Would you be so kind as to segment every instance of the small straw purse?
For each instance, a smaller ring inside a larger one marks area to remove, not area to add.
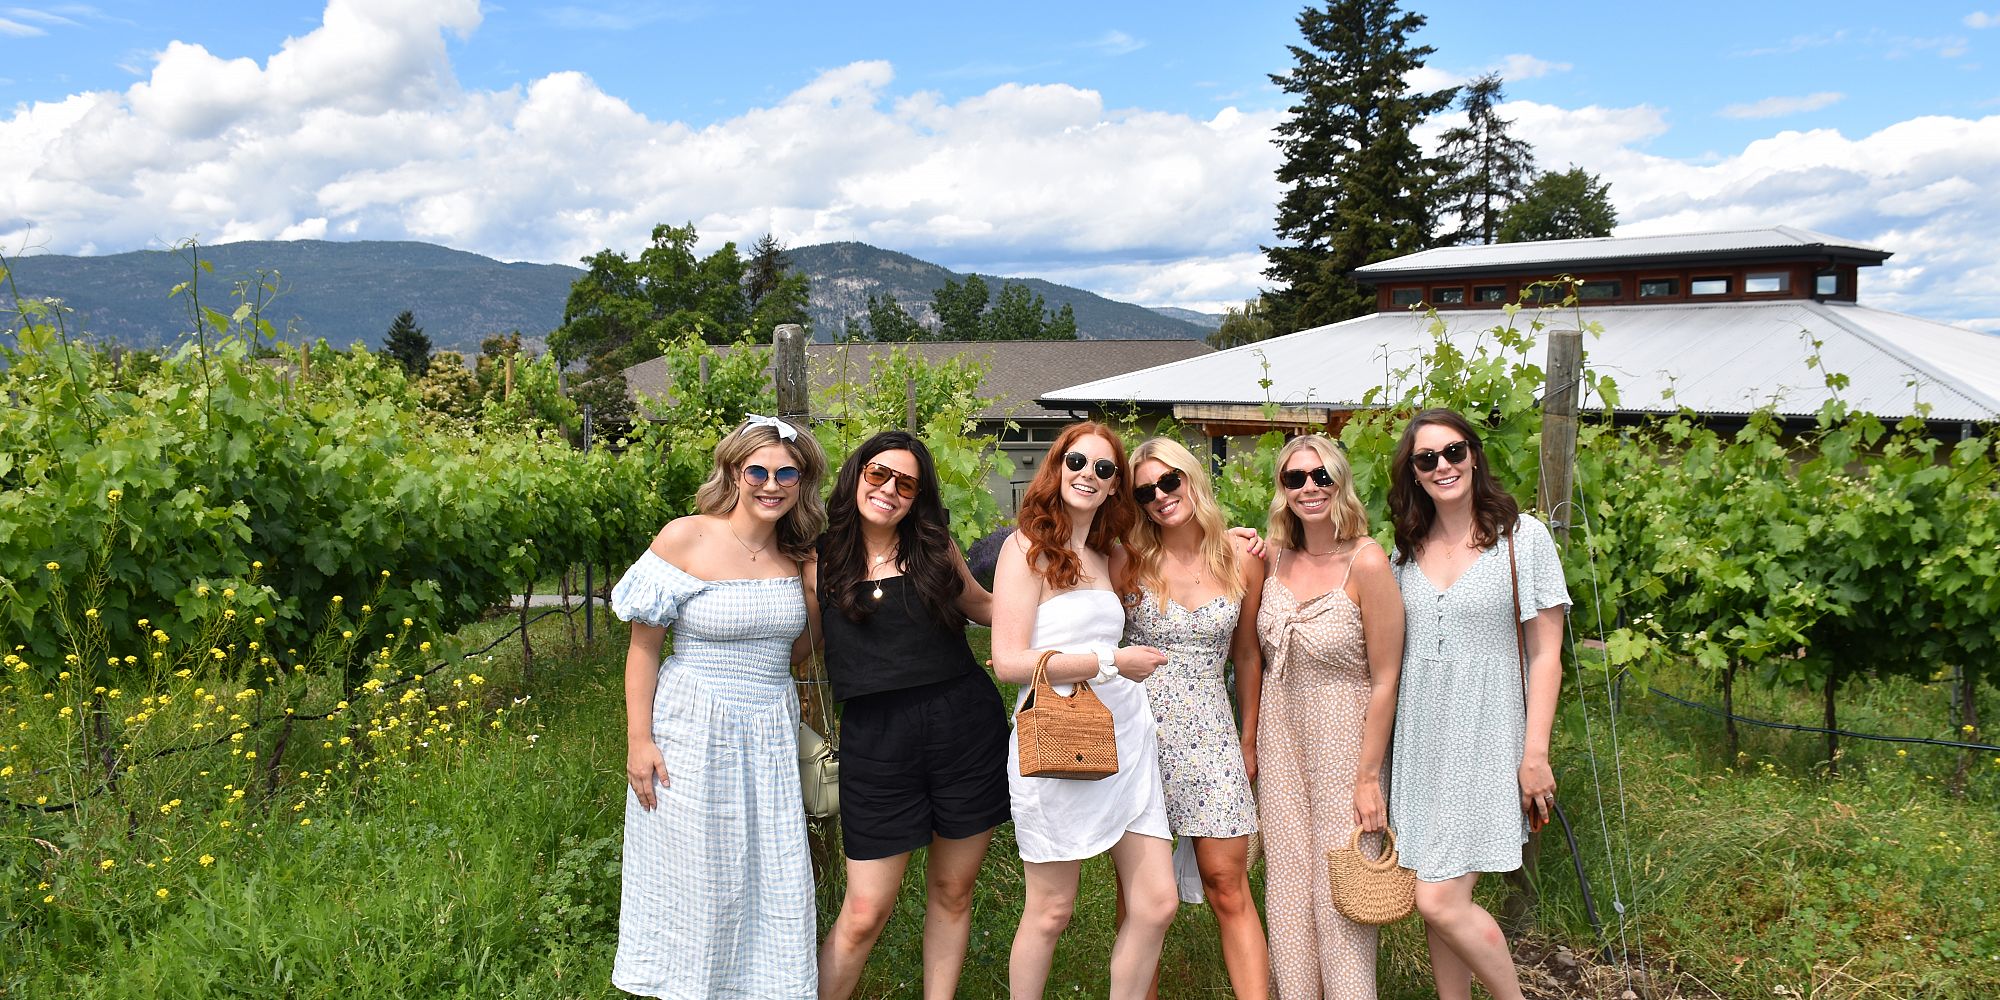
[[[1116,773],[1119,768],[1113,715],[1084,681],[1075,682],[1073,693],[1066,698],[1054,692],[1046,673],[1046,663],[1057,651],[1051,650],[1042,653],[1033,671],[1030,696],[1015,716],[1021,775],[1025,777],[1060,778],[1095,781]]]
[[[1415,872],[1400,866],[1393,830],[1385,830],[1380,859],[1370,859],[1362,851],[1360,845],[1361,829],[1355,826],[1348,847],[1328,850],[1327,860],[1331,898],[1338,911],[1355,922],[1367,925],[1383,925],[1402,919],[1414,910],[1416,878]]]

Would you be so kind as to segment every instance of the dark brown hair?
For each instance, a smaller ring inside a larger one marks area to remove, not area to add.
[[[819,564],[819,581],[825,601],[857,624],[875,611],[875,602],[862,597],[868,586],[861,520],[856,502],[862,469],[885,451],[906,450],[914,456],[918,469],[919,493],[897,526],[896,559],[932,617],[945,628],[962,628],[966,619],[957,604],[965,586],[955,558],[933,459],[921,440],[903,431],[893,430],[876,434],[851,453],[839,469],[828,507],[828,529],[823,538]]]
[[[1388,499],[1399,566],[1412,560],[1436,521],[1436,509],[1432,499],[1417,480],[1412,460],[1415,436],[1420,428],[1433,424],[1445,426],[1460,434],[1468,444],[1474,520],[1473,539],[1478,548],[1487,549],[1512,532],[1521,512],[1517,501],[1494,479],[1477,431],[1464,416],[1448,408],[1430,408],[1416,414],[1407,425],[1392,455]]]
[[[1124,538],[1138,518],[1129,490],[1130,471],[1122,441],[1114,430],[1097,422],[1081,422],[1066,426],[1052,445],[1022,497],[1017,514],[1018,531],[1029,540],[1028,564],[1052,588],[1059,591],[1076,588],[1082,581],[1082,561],[1068,548],[1071,530],[1070,513],[1061,496],[1061,479],[1065,470],[1063,457],[1077,440],[1090,434],[1109,442],[1118,471],[1116,480],[1105,486],[1110,492],[1094,516],[1085,545],[1108,558],[1113,544]]]

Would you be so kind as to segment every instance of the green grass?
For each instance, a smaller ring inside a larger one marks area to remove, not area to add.
[[[534,679],[520,681],[519,643],[509,640],[483,665],[506,725],[460,765],[386,774],[346,811],[306,830],[273,822],[266,838],[210,868],[190,869],[169,900],[109,909],[79,899],[29,920],[0,925],[0,995],[27,997],[606,997],[615,936],[623,792],[622,645],[601,637],[597,649],[573,651],[560,617],[536,625]],[[1686,996],[1773,997],[1778,987],[1812,998],[1975,998],[2000,996],[2000,845],[1995,822],[2000,765],[1980,757],[1963,799],[1948,790],[1953,751],[1848,742],[1837,778],[1825,776],[1818,737],[1746,729],[1741,759],[1726,759],[1719,722],[1632,690],[1618,723],[1624,795],[1621,815],[1600,683],[1567,692],[1556,747],[1559,779],[1603,913],[1612,919],[1610,869],[1626,870],[1626,854],[1605,855],[1582,729],[1588,703],[1614,846],[1630,845],[1626,943]],[[1007,954],[1022,899],[1022,879],[1009,828],[1001,829],[981,874],[961,997],[1004,997]],[[1086,864],[1076,918],[1058,949],[1049,995],[1102,996],[1112,932],[1112,874],[1102,858]],[[1167,940],[1161,983],[1166,997],[1229,995],[1212,918],[1204,907],[1183,907]],[[1942,733],[1945,717],[1942,688],[1884,681],[1845,693],[1843,725],[1881,732]],[[916,996],[923,903],[920,860],[863,979],[863,997]],[[1566,851],[1555,837],[1543,849],[1540,933],[1585,951],[1594,946]],[[1420,930],[1411,920],[1386,931],[1379,968],[1383,1000],[1431,996]],[[1796,722],[1818,718],[1813,698],[1743,687],[1739,711]],[[823,928],[839,902],[835,877],[820,887]],[[1653,680],[1667,690],[1689,690],[1689,679],[1663,674]],[[35,833],[63,849],[58,820]],[[511,615],[472,630],[490,636],[512,624]],[[36,854],[17,840],[7,856]],[[1497,900],[1498,878],[1481,895]]]

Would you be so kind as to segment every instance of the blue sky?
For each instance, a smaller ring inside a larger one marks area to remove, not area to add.
[[[601,246],[636,247],[654,222],[695,220],[710,245],[771,230],[793,243],[856,238],[956,266],[1051,277],[1138,302],[1216,309],[1255,292],[1275,194],[1269,133],[1287,103],[1266,77],[1287,67],[1297,3],[917,5],[679,4],[478,4],[472,0],[335,0],[319,4],[0,3],[0,235],[9,251],[113,253],[198,234],[207,240],[296,237],[424,239],[509,259],[570,261]],[[1548,168],[1577,163],[1610,179],[1625,233],[1791,223],[1881,245],[1899,255],[1863,292],[1874,303],[1999,330],[2000,144],[2000,0],[1911,4],[1699,2],[1664,9],[1563,4],[1409,3],[1430,21],[1418,38],[1437,49],[1418,83],[1440,87],[1495,68],[1507,75],[1507,110]]]

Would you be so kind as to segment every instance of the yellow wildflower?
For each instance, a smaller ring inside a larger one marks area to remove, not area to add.
[[[199,859],[199,864],[204,867],[211,866],[215,860],[215,859],[212,855],[204,854]]]
[[[108,491],[106,495],[108,500],[113,503],[121,502],[123,494],[122,490],[114,488]]]
[[[225,588],[222,592],[223,599],[233,599],[237,592],[232,588]]]
[[[45,564],[45,568],[47,571],[54,572],[60,569],[60,564],[54,561],[50,561]]]
[[[156,897],[163,900],[169,897],[170,894],[168,889],[164,888],[158,888],[155,893]]]
[[[108,858],[101,861],[99,865],[100,870],[110,870],[116,867],[116,861]]]

